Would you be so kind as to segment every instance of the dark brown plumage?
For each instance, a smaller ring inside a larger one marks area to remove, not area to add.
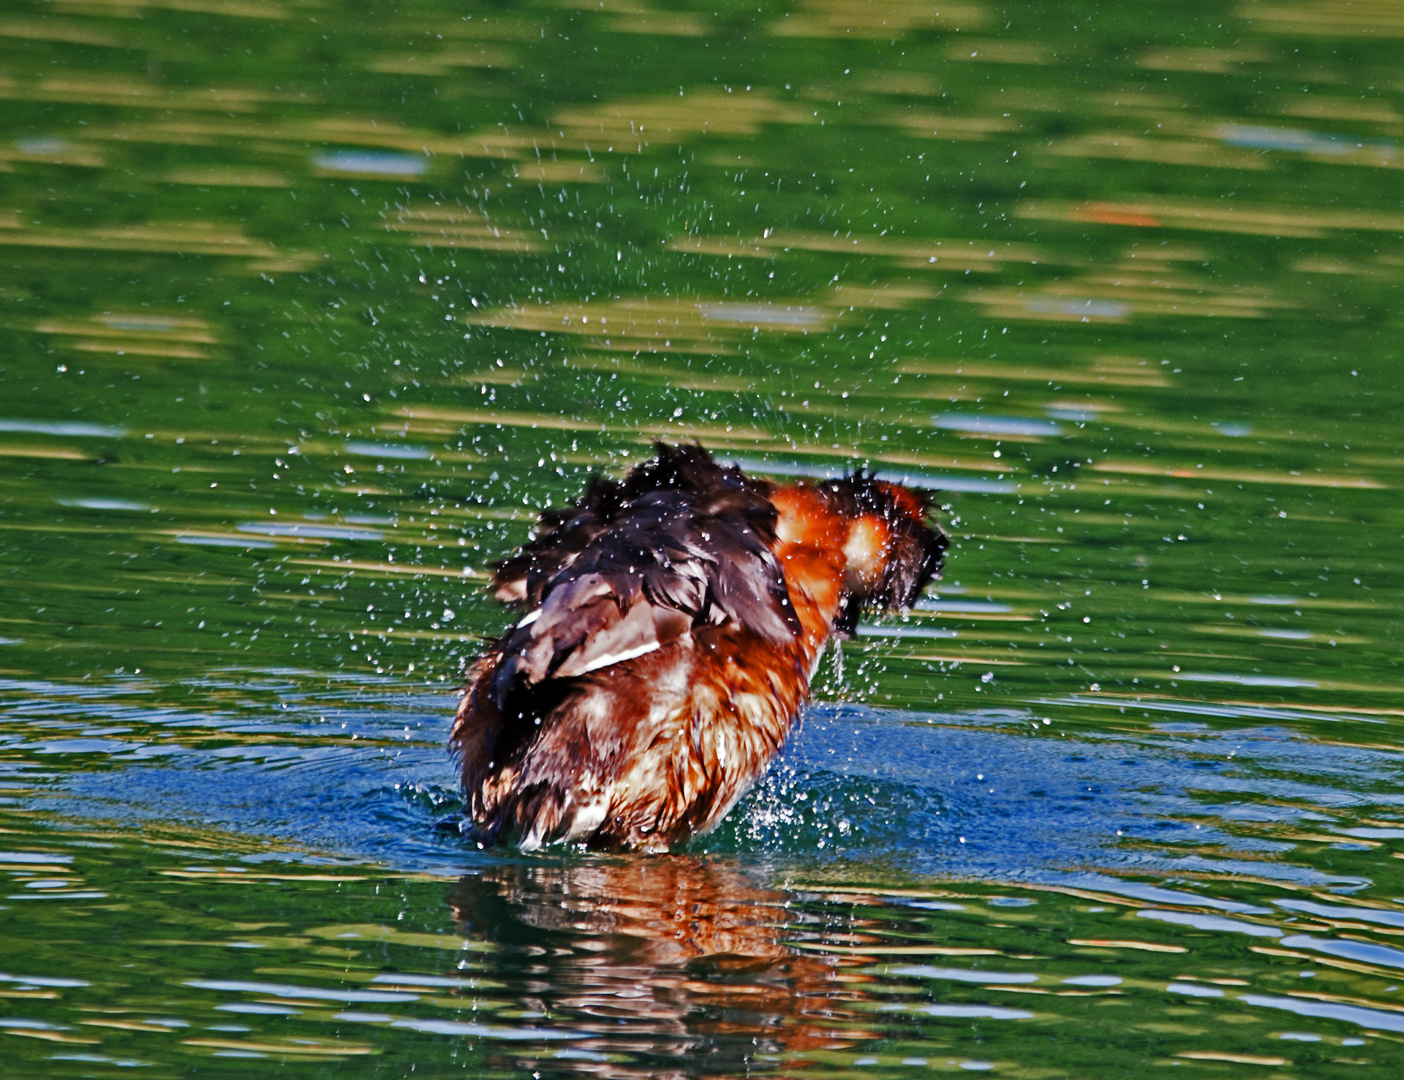
[[[543,512],[534,539],[495,568],[495,595],[525,613],[471,668],[450,741],[461,758],[467,809],[480,836],[530,847],[561,840],[608,847],[662,849],[714,826],[777,754],[805,698],[821,650],[832,633],[851,634],[863,609],[907,606],[939,571],[946,538],[926,523],[928,494],[863,475],[778,487],[717,464],[701,447],[657,445],[657,459],[634,469],[620,482],[594,479],[575,508]]]

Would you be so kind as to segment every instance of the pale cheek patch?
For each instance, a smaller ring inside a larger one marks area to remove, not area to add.
[[[869,589],[877,582],[883,570],[885,545],[887,537],[887,530],[883,523],[870,517],[857,519],[851,527],[843,550],[846,562],[846,570],[850,580],[855,579],[865,589]]]
[[[802,539],[803,531],[801,524],[792,513],[783,512],[778,515],[775,528],[778,541],[782,544],[793,544],[798,542]]]

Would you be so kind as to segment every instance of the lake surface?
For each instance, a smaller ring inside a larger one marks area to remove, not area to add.
[[[265,0],[9,0],[0,15],[0,943],[0,1052],[24,1076],[689,1076],[1326,1077],[1393,1074],[1404,1061],[1404,708],[1401,698],[1404,200],[1404,9],[1390,3],[1278,0],[1182,5],[797,0],[789,6]],[[485,566],[523,540],[537,512],[646,457],[656,439],[693,440],[761,475],[832,475],[860,464],[939,492],[951,544],[945,576],[909,615],[885,618],[824,661],[812,705],[781,761],[716,832],[669,858],[483,851],[435,825],[460,809],[445,742],[462,665],[508,618],[483,592]]]

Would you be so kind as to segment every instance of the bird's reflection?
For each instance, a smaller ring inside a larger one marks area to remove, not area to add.
[[[871,1037],[852,1007],[862,976],[843,974],[838,957],[801,951],[787,942],[819,931],[796,906],[796,895],[761,886],[732,864],[708,859],[672,855],[658,859],[586,857],[573,861],[503,863],[460,881],[449,896],[455,917],[470,936],[492,940],[501,950],[496,976],[512,971],[511,991],[521,1009],[565,1027],[598,1033],[578,1047],[610,1056],[610,1061],[572,1060],[586,1072],[614,1075],[697,1076],[763,1067],[774,1057],[792,1065],[810,1051],[840,1049]]]

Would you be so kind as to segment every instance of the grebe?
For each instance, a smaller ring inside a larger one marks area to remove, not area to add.
[[[460,757],[467,809],[478,837],[531,849],[560,840],[609,848],[662,850],[713,827],[757,779],[785,742],[829,637],[854,633],[862,610],[908,606],[940,569],[947,537],[926,523],[930,494],[858,473],[839,479],[778,486],[716,463],[701,446],[656,444],[656,460],[634,467],[620,483],[595,478],[576,507],[542,512],[533,540],[494,567],[494,595],[524,613],[469,669],[450,744]]]

